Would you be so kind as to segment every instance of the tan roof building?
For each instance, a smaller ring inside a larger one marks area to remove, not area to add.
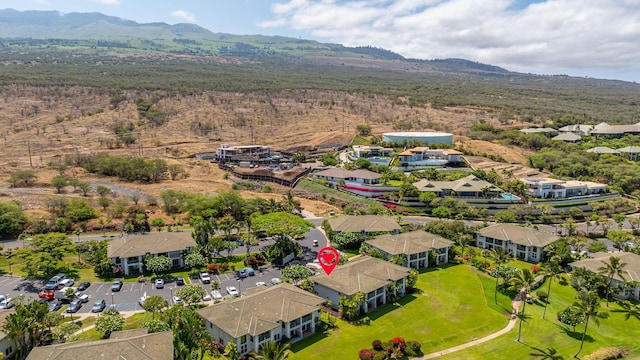
[[[388,286],[392,281],[398,285],[400,295],[405,293],[405,280],[409,273],[409,269],[386,261],[368,256],[362,256],[334,269],[330,276],[322,273],[310,278],[315,282],[314,289],[319,296],[331,300],[333,309],[338,309],[340,297],[345,296],[350,297],[359,292],[365,293],[365,301],[361,304],[364,312],[374,309],[379,305],[386,303],[387,295],[390,290]]]
[[[367,180],[376,180],[380,179],[381,175],[375,172],[363,169],[353,170],[347,170],[339,168],[331,168],[315,173],[314,175],[315,177],[349,181],[357,181],[358,179]]]
[[[439,252],[436,260],[437,264],[448,262],[448,250],[453,246],[454,242],[437,235],[420,230],[398,234],[383,234],[366,241],[367,244],[379,250],[388,256],[401,256],[405,257],[407,266],[418,269],[429,266],[429,252],[434,251]]]
[[[503,191],[500,188],[491,183],[481,179],[473,175],[470,175],[454,181],[434,181],[423,179],[413,184],[421,192],[433,192],[440,197],[452,196],[457,197],[495,197]]]
[[[510,252],[515,257],[522,260],[533,262],[538,262],[542,260],[544,255],[544,247],[558,240],[560,237],[554,234],[548,232],[536,230],[532,228],[509,224],[495,224],[481,229],[476,232],[476,243],[478,247],[489,249],[500,247],[504,248],[506,252]]]
[[[223,343],[234,341],[238,346],[238,350],[244,354],[251,350],[258,351],[260,345],[268,341],[279,341],[284,335],[290,338],[301,337],[306,333],[315,333],[315,319],[319,318],[320,306],[324,301],[324,299],[287,283],[283,283],[278,285],[248,294],[236,299],[219,303],[198,310],[199,315],[205,320],[206,327],[213,337]]]
[[[173,342],[173,334],[171,331],[148,334],[146,333],[133,336],[121,335],[116,332],[112,333],[110,339],[95,341],[82,341],[59,344],[39,347],[35,347],[30,353],[26,360],[62,360],[111,359],[146,360],[172,360],[174,351]]]
[[[184,254],[194,250],[196,243],[191,236],[190,232],[178,232],[156,232],[144,234],[130,235],[111,240],[108,246],[107,255],[111,259],[116,269],[121,269],[125,275],[142,272],[142,264],[146,255],[155,256],[161,255],[171,258],[175,267],[179,268],[184,266]]]
[[[390,232],[399,231],[401,228],[396,219],[388,216],[370,215],[361,215],[359,216],[349,216],[333,218],[328,220],[330,226],[333,232],[347,232],[360,233],[383,232]]]
[[[613,286],[622,285],[626,282],[635,282],[635,286],[629,286],[625,288],[619,293],[615,295],[624,298],[632,297],[636,300],[640,300],[640,255],[634,253],[624,252],[616,252],[610,253],[600,252],[590,254],[590,258],[577,261],[569,264],[572,268],[583,268],[593,273],[599,273],[599,268],[603,266],[605,262],[609,262],[611,257],[616,257],[620,259],[620,262],[625,264],[623,268],[623,274],[624,278],[620,278],[617,274],[613,276]]]

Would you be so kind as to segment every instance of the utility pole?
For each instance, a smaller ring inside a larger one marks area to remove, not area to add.
[[[31,152],[30,144],[30,140],[28,138],[27,142],[28,146],[28,153],[29,157],[30,167],[33,168]]]

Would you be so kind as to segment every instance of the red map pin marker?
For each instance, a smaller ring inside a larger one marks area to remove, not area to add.
[[[318,256],[318,260],[320,265],[327,275],[330,275],[334,268],[338,265],[339,259],[339,252],[335,248],[329,247],[324,247],[319,251]]]

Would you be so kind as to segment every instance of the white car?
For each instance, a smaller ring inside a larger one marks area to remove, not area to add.
[[[83,303],[87,303],[89,300],[89,295],[83,293],[77,292],[75,295],[76,299],[78,299]]]
[[[211,281],[210,275],[208,273],[204,272],[199,275],[200,279],[201,280],[203,284],[209,284]]]
[[[202,300],[203,301],[212,301],[212,297],[207,293],[205,293],[205,295]]]
[[[211,297],[215,300],[222,300],[223,298],[222,294],[217,290],[213,290],[211,293]]]
[[[267,286],[266,282],[265,282],[259,281],[261,282],[256,282],[256,286],[260,287],[261,286],[267,287],[265,286]]]
[[[61,287],[70,287],[74,285],[75,283],[76,282],[72,279],[68,278],[63,280],[59,283]]]
[[[143,306],[143,304],[148,297],[146,292],[145,292],[142,297],[140,297],[138,302],[140,306]]]
[[[281,279],[279,278],[272,278],[271,281],[272,284],[275,285],[280,283],[281,281]]]
[[[0,309],[8,309],[13,307],[15,305],[10,301],[13,299],[9,298],[5,298],[7,299],[2,299],[0,302]]]
[[[178,296],[174,295],[172,299],[174,304],[174,305],[181,304],[183,303],[182,299]]]
[[[238,297],[239,295],[239,293],[236,287],[232,286],[228,286],[227,288],[226,286],[226,290],[228,294],[234,296],[234,297]]]

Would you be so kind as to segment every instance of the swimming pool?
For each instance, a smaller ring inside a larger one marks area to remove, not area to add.
[[[510,193],[504,193],[500,195],[499,199],[502,200],[510,200],[517,201],[521,200],[520,197],[517,196]]]

